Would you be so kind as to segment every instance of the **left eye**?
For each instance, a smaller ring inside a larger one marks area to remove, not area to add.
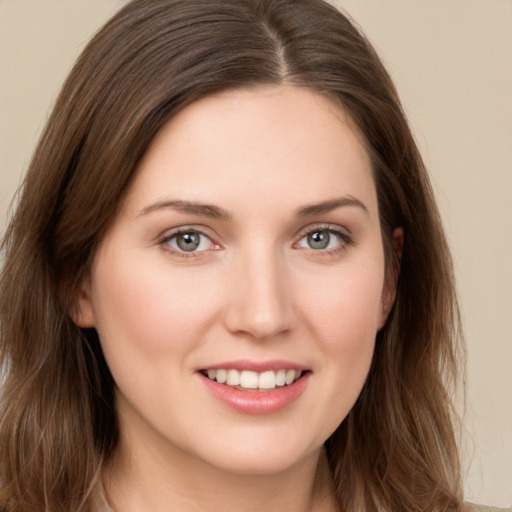
[[[207,250],[212,247],[213,244],[209,237],[197,231],[190,230],[177,233],[168,238],[166,243],[173,249],[180,252],[199,252]]]
[[[332,249],[344,244],[343,237],[338,233],[332,230],[323,229],[312,231],[303,236],[297,245],[300,247],[312,249],[318,251]]]

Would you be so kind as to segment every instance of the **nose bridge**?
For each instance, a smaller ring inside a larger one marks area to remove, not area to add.
[[[241,251],[234,266],[234,274],[232,278],[233,289],[230,293],[226,322],[229,330],[248,334],[256,338],[266,338],[284,333],[290,328],[291,314],[290,291],[287,287],[287,274],[283,258],[275,246],[268,244],[260,244],[245,251]]]

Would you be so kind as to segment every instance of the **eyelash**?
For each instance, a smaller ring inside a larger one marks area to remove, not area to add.
[[[209,250],[220,250],[220,245],[215,242],[210,235],[206,234],[202,230],[195,227],[183,227],[177,229],[171,233],[166,235],[159,240],[158,243],[163,249],[176,255],[183,258],[189,258],[198,257],[198,255]],[[186,251],[171,247],[169,242],[181,235],[185,235],[187,234],[195,234],[208,239],[210,243],[214,248],[201,251]]]
[[[293,244],[293,248],[311,250],[315,255],[326,256],[335,255],[345,250],[349,247],[355,245],[353,237],[347,232],[329,225],[321,225],[306,229],[299,233],[299,240]],[[197,257],[204,252],[211,250],[220,250],[220,245],[215,242],[210,235],[195,227],[182,227],[159,239],[158,243],[163,249],[183,258],[190,258]],[[170,246],[170,242],[180,235],[195,234],[208,239],[213,248],[199,251],[187,251],[176,248]],[[298,244],[307,237],[316,233],[323,233],[336,236],[340,242],[337,246],[329,249],[316,249],[309,247],[300,247]]]
[[[355,245],[355,241],[351,234],[337,227],[330,225],[318,225],[311,228],[307,228],[299,234],[299,241],[294,244],[296,248],[300,242],[310,235],[317,233],[327,233],[335,236],[339,239],[339,243],[337,246],[330,249],[320,249],[316,250],[310,247],[304,247],[304,249],[312,251],[315,255],[326,256],[336,255],[343,251],[347,250],[351,246]],[[297,247],[300,249],[303,247]]]

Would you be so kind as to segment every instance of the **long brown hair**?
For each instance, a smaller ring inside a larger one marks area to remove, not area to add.
[[[337,500],[342,510],[389,511],[454,511],[462,508],[459,471],[450,397],[458,363],[459,319],[450,257],[429,181],[393,85],[374,50],[348,18],[321,0],[135,0],[122,9],[89,43],[65,83],[32,160],[13,216],[2,244],[5,261],[1,278],[0,319],[0,355],[4,381],[0,405],[0,507],[10,512],[86,511],[103,463],[115,449],[118,435],[114,401],[114,383],[103,356],[96,330],[78,328],[69,317],[78,284],[84,279],[104,233],[115,217],[138,162],[153,137],[170,118],[192,102],[222,90],[266,84],[288,84],[321,92],[341,106],[361,133],[373,164],[388,271],[396,273],[397,259],[393,252],[392,230],[399,225],[405,229],[405,244],[399,270],[397,301],[385,327],[378,333],[372,369],[355,407],[325,444]]]

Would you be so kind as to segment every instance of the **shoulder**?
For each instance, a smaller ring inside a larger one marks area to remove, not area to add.
[[[483,505],[475,504],[468,504],[468,512],[512,512],[512,508],[501,508]]]

